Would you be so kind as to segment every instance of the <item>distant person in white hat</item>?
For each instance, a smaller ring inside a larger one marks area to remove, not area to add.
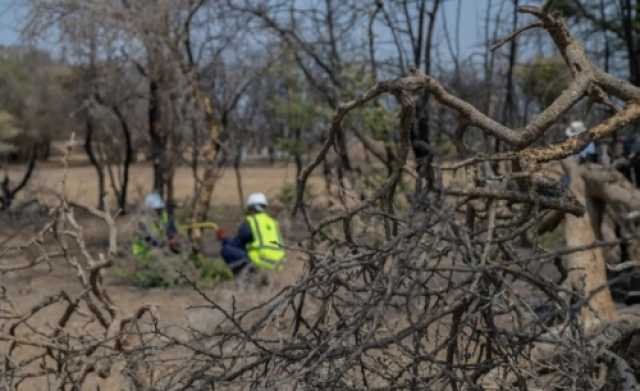
[[[177,232],[175,224],[168,211],[165,203],[160,194],[156,192],[151,192],[145,197],[144,204],[144,210],[139,220],[132,247],[132,251],[133,255],[144,260],[150,256],[152,248],[161,248],[167,246],[172,252],[178,252],[176,237]]]
[[[579,159],[579,163],[590,162],[597,162],[597,155],[595,143],[591,142],[582,150],[578,154]],[[578,135],[588,130],[582,121],[573,121],[570,125],[565,131],[566,136],[570,138]]]
[[[222,229],[216,230],[216,236],[222,243],[221,255],[235,275],[248,267],[254,267],[258,269],[280,270],[286,254],[283,246],[283,242],[278,222],[267,213],[268,202],[266,196],[262,193],[252,193],[247,200],[247,208],[245,221],[241,224],[235,237],[228,239]]]

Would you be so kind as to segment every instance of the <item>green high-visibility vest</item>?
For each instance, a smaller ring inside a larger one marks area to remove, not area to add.
[[[283,242],[279,227],[278,222],[266,213],[262,212],[253,214],[247,216],[247,222],[251,230],[253,241],[247,247],[248,257],[256,267],[271,270],[275,269],[280,270],[286,254],[283,246]]]
[[[163,211],[158,221],[157,217],[153,216],[151,222],[148,221],[144,223],[149,231],[147,232],[137,232],[136,235],[137,236],[132,245],[132,254],[139,258],[145,258],[151,253],[151,247],[149,243],[147,243],[143,235],[151,235],[156,240],[161,242],[165,240],[167,227],[169,222],[169,216],[167,211]]]

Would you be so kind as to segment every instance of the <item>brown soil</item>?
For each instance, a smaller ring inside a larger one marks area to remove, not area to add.
[[[166,289],[140,289],[124,283],[111,272],[106,272],[105,284],[110,297],[124,312],[129,313],[146,304],[156,304],[161,325],[174,325],[205,330],[214,323],[213,314],[206,310],[188,308],[204,304],[205,300],[189,287]],[[10,298],[18,313],[23,313],[48,297],[63,291],[75,296],[81,292],[81,286],[74,270],[63,260],[56,260],[51,268],[45,265],[29,270],[0,274],[0,286],[6,288],[6,297]],[[231,302],[234,297],[239,306],[252,306],[262,299],[270,297],[287,285],[292,284],[302,273],[304,266],[300,256],[294,252],[290,252],[287,266],[282,272],[270,274],[270,284],[264,288],[240,287],[234,282],[224,282],[204,291],[212,298],[222,304]],[[243,216],[239,207],[235,177],[231,170],[227,170],[218,183],[214,195],[214,219],[229,231],[233,231]],[[262,191],[274,198],[284,185],[293,182],[294,170],[288,166],[249,168],[242,170],[245,194],[255,191]],[[86,166],[70,168],[67,173],[67,193],[71,201],[94,204],[97,196],[93,168]],[[9,217],[1,216],[0,243],[13,246],[26,242],[47,220],[47,216],[12,221]],[[55,203],[54,191],[59,191],[62,178],[64,174],[62,169],[50,165],[39,169],[23,199],[46,197],[47,203]],[[78,218],[85,231],[87,242],[93,251],[104,250],[106,242],[106,227],[92,216],[79,214]],[[148,189],[152,171],[146,166],[135,166],[132,173],[131,200],[140,200]],[[191,195],[193,181],[189,169],[179,169],[176,178],[176,188],[178,197],[183,199]],[[130,215],[118,219],[119,239],[123,248],[127,246],[128,233],[131,229]],[[120,390],[117,379],[98,380],[94,378],[87,386],[94,390],[99,383],[101,390]],[[36,318],[31,326],[48,327],[56,317],[52,314]],[[28,254],[10,259],[0,257],[0,265],[4,266],[26,261]],[[31,385],[25,384],[20,390],[40,390],[43,384],[35,382]],[[217,251],[215,244],[207,250],[213,253]],[[0,356],[5,347],[0,342]],[[285,239],[289,232],[285,223]],[[79,321],[74,327],[84,327]],[[20,173],[18,168],[13,173]]]

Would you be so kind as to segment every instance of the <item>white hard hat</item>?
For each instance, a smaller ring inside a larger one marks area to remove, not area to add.
[[[573,137],[578,135],[586,131],[587,129],[582,121],[572,121],[570,125],[565,131],[566,136],[569,137]]]
[[[145,203],[145,207],[149,209],[162,209],[166,206],[161,196],[157,192],[153,192],[146,195],[144,203]]]
[[[262,193],[253,193],[248,196],[247,202],[247,206],[253,206],[260,205],[267,206],[268,204],[266,196]]]

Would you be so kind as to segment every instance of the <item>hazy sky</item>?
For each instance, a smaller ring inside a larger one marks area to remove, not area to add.
[[[17,26],[20,22],[17,11],[18,3],[25,0],[0,0],[0,44],[6,45],[9,44],[14,44],[18,42],[18,37],[16,33]]]
[[[470,49],[479,43],[481,28],[479,21],[487,4],[487,0],[460,0],[462,5],[461,16],[461,30],[460,34],[461,50],[468,53]],[[19,39],[18,35],[16,31],[21,21],[18,10],[20,4],[26,0],[0,0],[0,44],[6,45],[18,43]],[[444,3],[443,10],[447,18],[450,31],[455,24],[456,10],[458,0],[449,0]]]

